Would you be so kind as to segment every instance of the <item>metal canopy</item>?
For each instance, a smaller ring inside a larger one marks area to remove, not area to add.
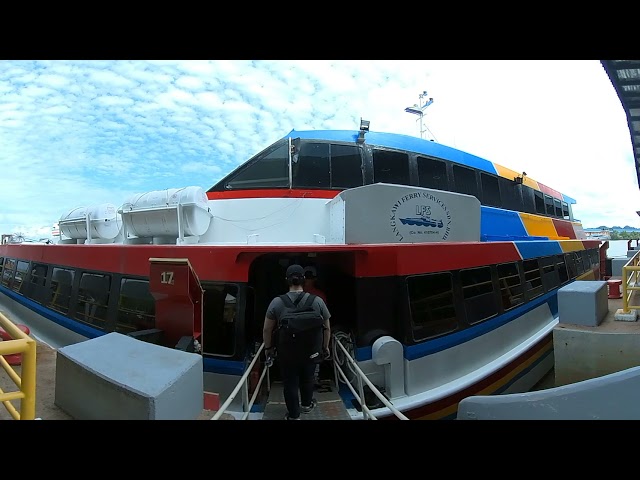
[[[637,175],[639,187],[640,185],[640,60],[602,60],[600,61],[611,81],[624,108],[631,137]]]

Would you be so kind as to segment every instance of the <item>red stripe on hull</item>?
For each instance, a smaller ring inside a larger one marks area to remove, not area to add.
[[[567,237],[570,239],[576,239],[576,235],[571,222],[570,221],[555,219],[551,219],[558,235],[562,237]]]
[[[322,190],[292,189],[284,188],[282,189],[262,189],[250,190],[228,191],[219,191],[207,192],[207,196],[209,200],[224,199],[260,198],[317,198],[332,199],[343,190]]]

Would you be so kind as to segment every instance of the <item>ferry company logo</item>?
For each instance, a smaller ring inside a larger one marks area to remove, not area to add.
[[[390,226],[399,241],[423,241],[446,240],[450,233],[452,218],[450,211],[440,198],[428,192],[418,192],[405,195],[396,201],[391,208]]]

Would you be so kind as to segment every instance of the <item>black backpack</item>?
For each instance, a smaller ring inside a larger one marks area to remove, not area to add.
[[[324,325],[324,319],[321,313],[315,310],[312,306],[316,296],[310,293],[304,303],[300,303],[305,294],[303,291],[293,303],[287,293],[279,296],[286,307],[280,316],[277,329],[277,345],[278,355],[300,361],[310,360],[316,363],[321,362],[323,357],[322,352]]]

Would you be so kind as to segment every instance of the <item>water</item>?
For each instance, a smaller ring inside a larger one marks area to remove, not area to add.
[[[607,252],[607,258],[623,257],[627,257],[628,245],[627,246],[628,240],[609,240],[609,246]],[[632,248],[636,249],[640,248],[636,246],[636,241],[632,239],[631,246]]]

